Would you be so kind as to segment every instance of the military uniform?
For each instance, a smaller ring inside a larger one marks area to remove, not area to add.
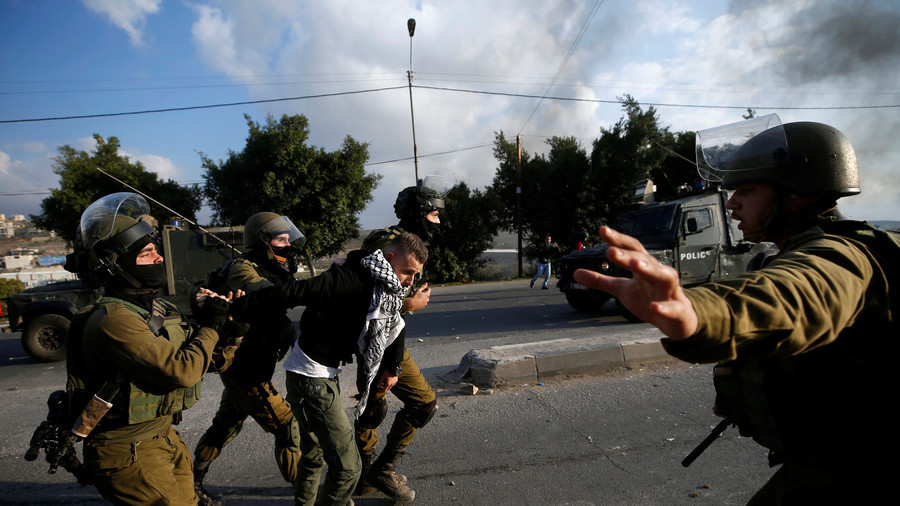
[[[220,375],[224,388],[219,406],[211,426],[202,436],[195,449],[196,461],[205,467],[219,456],[224,447],[238,435],[246,419],[249,415],[267,432],[275,435],[275,458],[283,478],[291,484],[295,480],[300,456],[298,428],[289,406],[271,381],[276,363],[282,358],[295,339],[293,324],[283,311],[275,313],[270,311],[261,313],[250,320],[250,327],[229,368]],[[237,258],[228,266],[225,283],[228,291],[242,290],[249,293],[265,288],[286,283],[294,278],[282,268],[266,268],[270,262],[258,262],[258,255]]]
[[[898,279],[889,273],[897,251],[884,248],[868,226],[821,218],[818,226],[793,236],[778,256],[762,270],[684,290],[700,319],[697,333],[685,341],[662,340],[667,352],[687,362],[724,362],[717,370],[717,410],[737,421],[741,432],[770,449],[770,464],[783,466],[749,504],[824,504],[839,500],[858,501],[886,493],[887,480],[882,456],[897,448],[896,439],[873,429],[876,415],[884,403],[884,390],[897,381],[884,362],[897,347],[896,301],[892,312],[889,285]]]
[[[74,320],[67,352],[67,385],[72,410],[79,411],[104,383],[111,381],[119,383],[118,393],[112,400],[113,407],[101,420],[85,441],[83,450],[86,470],[105,499],[116,504],[196,504],[190,453],[173,426],[173,418],[180,418],[181,411],[190,407],[199,399],[201,378],[210,366],[219,335],[207,326],[195,331],[174,306],[157,299],[154,316],[163,318],[164,325],[153,331],[150,311],[127,301],[111,298],[101,298],[97,306],[82,309],[81,324]],[[76,328],[83,323],[83,333]]]

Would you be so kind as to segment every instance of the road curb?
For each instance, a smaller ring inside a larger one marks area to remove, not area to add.
[[[601,373],[619,367],[664,360],[672,358],[664,351],[659,339],[663,336],[655,329],[631,333],[641,335],[618,340],[602,337],[579,339],[566,338],[547,341],[498,346],[470,351],[463,357],[453,376],[455,381],[471,382],[482,389],[509,385],[540,382],[563,376]]]

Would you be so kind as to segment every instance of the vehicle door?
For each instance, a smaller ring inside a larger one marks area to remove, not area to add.
[[[681,237],[679,244],[679,249],[676,253],[677,263],[682,285],[690,285],[705,282],[712,279],[718,268],[718,260],[722,246],[722,225],[715,204],[687,204],[683,206],[679,233]]]

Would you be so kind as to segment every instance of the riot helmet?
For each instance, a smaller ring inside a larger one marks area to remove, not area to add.
[[[149,206],[144,198],[134,193],[122,192],[105,196],[91,204],[82,214],[77,236],[76,245],[89,255],[86,260],[82,260],[78,270],[86,272],[87,276],[93,284],[106,285],[115,285],[131,289],[155,291],[165,285],[165,268],[161,262],[155,265],[137,266],[136,259],[141,250],[156,239],[156,230],[141,217],[149,214]]]
[[[822,196],[837,198],[860,193],[858,166],[854,149],[848,138],[840,131],[828,125],[812,122],[793,122],[782,125],[776,114],[697,132],[697,164],[701,177],[709,181],[722,183],[726,188],[744,183],[764,182],[799,195]]]
[[[399,193],[394,205],[395,214],[400,221],[400,227],[419,236],[424,240],[428,240],[440,231],[440,219],[433,221],[429,220],[428,215],[436,211],[441,213],[445,208],[444,197],[449,189],[449,180],[440,176],[428,176],[416,185],[405,188]]]
[[[275,260],[280,264],[289,268],[296,268],[300,253],[306,242],[306,238],[287,217],[270,212],[261,212],[253,215],[247,220],[244,230],[244,247],[251,251],[264,252],[267,258]],[[280,246],[272,246],[272,241],[280,236],[287,235],[285,244]]]

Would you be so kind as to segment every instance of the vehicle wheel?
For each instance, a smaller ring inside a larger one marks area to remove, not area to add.
[[[22,346],[33,359],[44,362],[64,361],[66,354],[66,343],[70,320],[61,315],[53,314],[45,314],[30,320],[25,326],[22,333]]]
[[[587,293],[569,291],[565,292],[567,301],[572,308],[580,312],[598,312],[608,300],[608,297],[604,297],[600,295],[595,295]]]
[[[643,320],[634,315],[631,311],[626,308],[617,298],[615,302],[617,308],[621,313],[626,320],[632,323],[642,323]]]

